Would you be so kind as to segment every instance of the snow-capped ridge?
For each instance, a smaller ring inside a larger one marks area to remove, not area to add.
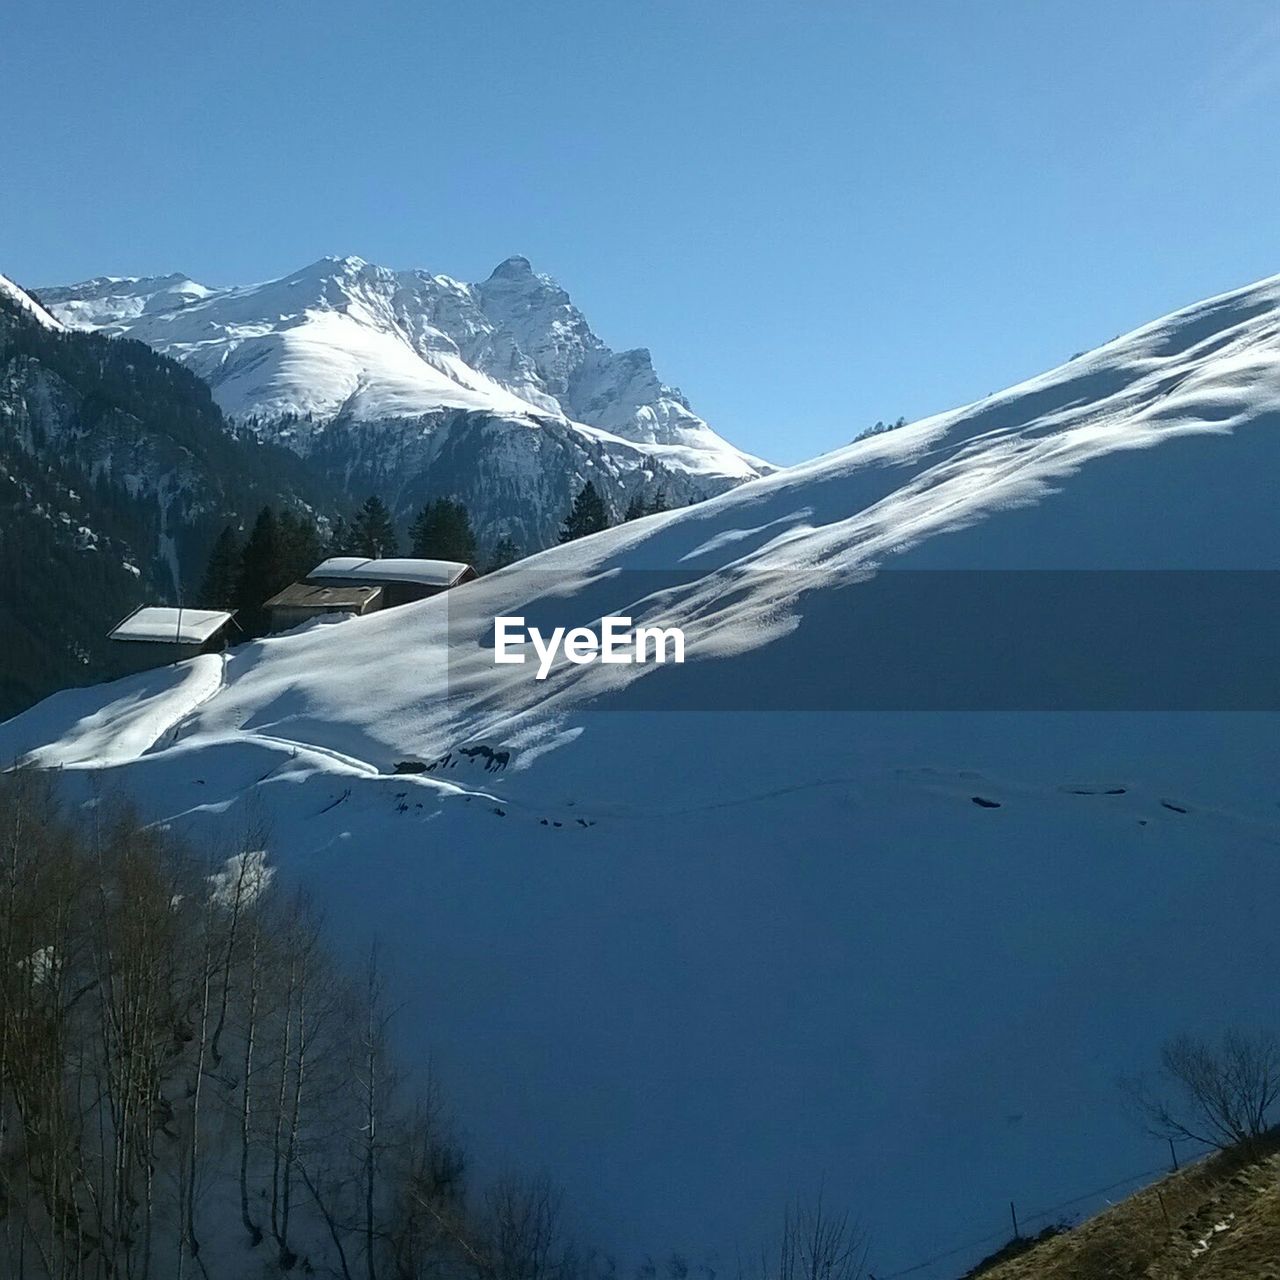
[[[23,289],[5,276],[0,274],[0,294],[29,314],[45,327],[55,331],[62,331],[66,327]]]
[[[420,270],[395,271],[351,255],[323,257],[276,281],[214,290],[182,276],[103,278],[48,290],[51,308],[70,325],[137,337],[186,364],[209,381],[224,412],[237,420],[308,416],[313,423],[357,415],[366,422],[388,417],[416,417],[458,407],[500,413],[555,414],[642,444],[671,444],[691,449],[708,475],[736,481],[761,473],[759,463],[735,450],[693,413],[683,395],[658,381],[646,350],[614,353],[596,336],[564,290],[520,255],[505,259],[482,284],[470,285]],[[331,313],[348,317],[337,331]]]
[[[559,286],[521,257],[508,258],[478,285],[417,269],[396,271],[350,255],[321,258],[277,280],[213,290],[181,276],[100,279],[47,290],[53,313],[69,325],[142,340],[203,377],[226,416],[304,455],[322,458],[341,486],[378,487],[404,516],[427,496],[448,492],[468,502],[477,525],[490,543],[507,534],[529,549],[552,542],[573,495],[587,478],[596,477],[619,516],[635,493],[663,491],[672,505],[699,500],[773,469],[733,447],[693,412],[683,394],[659,381],[647,351],[610,351]]]

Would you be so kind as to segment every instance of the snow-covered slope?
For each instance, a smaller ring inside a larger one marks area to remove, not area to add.
[[[65,327],[49,313],[41,304],[37,302],[25,291],[5,276],[0,275],[0,295],[19,308],[43,326],[53,331],[60,331]]]
[[[49,306],[65,324],[138,338],[196,371],[210,386],[223,412],[306,453],[319,453],[340,475],[353,469],[352,440],[376,434],[375,454],[396,458],[392,470],[427,475],[427,490],[445,494],[466,481],[447,463],[451,442],[470,431],[484,432],[484,455],[498,454],[493,473],[526,475],[532,502],[548,468],[577,482],[598,477],[621,511],[632,492],[665,487],[673,504],[707,496],[772,469],[729,445],[692,411],[680,392],[659,382],[647,350],[614,353],[597,337],[564,291],[522,258],[508,259],[482,284],[471,285],[421,271],[393,271],[350,257],[323,259],[287,277],[253,286],[212,290],[181,275],[142,279],[105,277],[45,291]],[[564,497],[556,486],[542,521],[522,516],[523,546],[544,545],[563,515]],[[529,470],[528,431],[548,430],[563,447],[542,450]],[[377,470],[357,467],[363,481],[386,479]]]
[[[286,876],[307,883],[355,945],[375,931],[396,955],[415,1050],[431,1050],[482,1162],[547,1166],[606,1247],[716,1253],[719,1266],[753,1245],[788,1195],[817,1190],[852,1207],[873,1232],[873,1271],[882,1276],[1001,1229],[1012,1197],[1030,1227],[1038,1210],[1159,1165],[1164,1153],[1126,1120],[1113,1080],[1148,1063],[1170,1033],[1274,1017],[1271,975],[1280,953],[1269,904],[1280,890],[1280,820],[1273,773],[1280,733],[1274,714],[1074,712],[819,712],[822,689],[862,661],[877,624],[861,606],[890,569],[1280,569],[1280,278],[1181,311],[1014,389],[744,486],[690,510],[667,513],[552,551],[430,602],[254,644],[218,658],[52,699],[0,730],[0,753],[125,787],[152,816],[214,840],[250,805],[272,814],[272,855]],[[492,616],[587,624],[609,612],[682,625],[689,659],[683,668],[561,666],[542,684],[528,667],[492,664]],[[950,1277],[985,1249],[914,1273]],[[950,638],[921,618],[922,656]],[[426,773],[394,773],[403,761],[433,762]]]

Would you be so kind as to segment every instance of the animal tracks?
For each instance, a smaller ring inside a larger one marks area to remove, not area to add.
[[[504,773],[512,762],[513,752],[508,748],[481,742],[451,749],[429,761],[406,759],[396,761],[393,766],[393,777],[421,777],[424,782],[442,782],[444,777],[460,770],[467,773],[477,769],[490,776]],[[451,778],[446,786],[456,789],[465,804],[480,800],[486,803],[488,813],[495,818],[527,820],[547,829],[590,828],[596,825],[595,819],[572,814],[553,814],[481,791],[469,791],[459,782]],[[410,800],[408,790],[395,793],[396,810],[401,814],[424,809],[423,803]],[[567,808],[574,808],[576,801],[565,802]]]
[[[1100,801],[1117,806],[1116,813],[1131,812],[1138,826],[1149,826],[1160,810],[1182,816],[1193,816],[1193,807],[1168,797],[1146,793],[1131,783],[1114,780],[1063,783],[1054,788],[1035,788],[1019,783],[1003,783],[975,771],[947,771],[926,767],[917,769],[899,769],[894,775],[899,781],[915,785],[935,794],[966,801],[983,810],[998,810],[1010,804],[1048,799],[1051,795]]]

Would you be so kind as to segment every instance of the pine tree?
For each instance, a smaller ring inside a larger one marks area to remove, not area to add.
[[[443,498],[426,504],[419,513],[410,528],[411,554],[415,557],[448,560],[471,565],[478,559],[477,547],[466,506],[459,501]]]
[[[279,525],[273,509],[266,505],[260,511],[242,551],[236,596],[240,624],[248,634],[259,633],[263,622],[262,604],[288,583],[281,580],[281,542]]]
[[[275,514],[271,506],[264,506],[258,514],[241,554],[241,569],[238,579],[237,598],[241,608],[250,608],[260,604],[271,592],[269,588],[276,575],[275,568],[279,555],[279,531]]]
[[[646,499],[641,491],[637,491],[630,500],[624,516],[624,522],[629,522],[635,519],[668,510],[664,489],[659,488],[652,499]]]
[[[603,499],[592,482],[587,481],[575,499],[570,513],[561,529],[559,541],[565,543],[608,528],[610,524],[609,512]]]
[[[496,544],[489,559],[486,572],[494,572],[514,562],[520,558],[519,551],[513,540],[508,536],[504,536]]]
[[[241,547],[239,537],[232,526],[227,525],[218,536],[210,555],[200,591],[199,604],[204,608],[231,609],[236,607],[240,568]]]
[[[364,502],[352,521],[351,532],[355,553],[371,558],[383,558],[398,555],[398,540],[390,513],[382,500],[375,495],[371,495]]]
[[[303,514],[283,511],[278,519],[279,551],[279,576],[288,580],[282,585],[305,578],[324,558],[324,547],[318,530],[313,520]]]
[[[355,550],[351,527],[343,516],[339,515],[332,523],[329,535],[324,548],[325,557],[348,556],[354,554]]]

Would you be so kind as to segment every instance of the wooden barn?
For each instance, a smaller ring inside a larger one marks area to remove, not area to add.
[[[458,562],[410,558],[371,559],[351,556],[328,558],[310,573],[305,581],[290,585],[264,603],[270,633],[285,631],[320,616],[338,614],[360,616],[373,611],[425,599],[477,577],[474,567]]]
[[[109,633],[108,639],[113,642],[113,666],[118,674],[126,674],[169,664],[201,654],[220,651],[228,644],[233,623],[233,612],[166,606],[140,606]]]
[[[336,614],[359,616],[379,608],[383,601],[383,587],[378,585],[342,584],[330,585],[309,581],[292,584],[265,602],[269,633],[274,633],[290,629],[320,616]]]

